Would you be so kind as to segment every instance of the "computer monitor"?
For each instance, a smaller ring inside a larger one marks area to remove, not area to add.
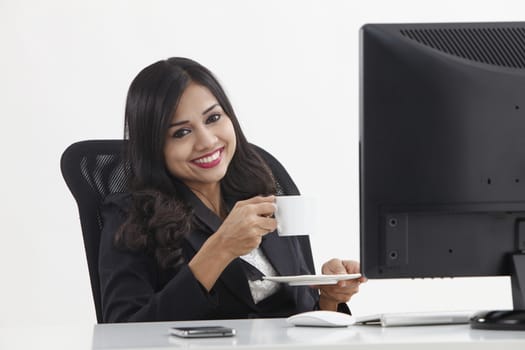
[[[472,319],[471,325],[476,328],[525,329],[525,179],[525,22],[517,23],[369,24],[362,26],[360,34],[360,231],[362,273],[369,278],[413,278],[511,275],[514,310],[486,312]]]

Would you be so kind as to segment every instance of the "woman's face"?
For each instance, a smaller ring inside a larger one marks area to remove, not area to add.
[[[181,96],[167,133],[164,151],[165,162],[170,173],[181,180],[192,189],[203,190],[208,186],[217,184],[225,175],[236,148],[236,138],[232,122],[222,109],[214,95],[206,87],[191,82]]]

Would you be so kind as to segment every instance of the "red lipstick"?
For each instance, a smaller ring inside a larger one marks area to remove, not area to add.
[[[216,166],[222,161],[223,155],[224,147],[223,147],[204,155],[191,161],[193,164],[201,168],[207,169],[212,168]]]

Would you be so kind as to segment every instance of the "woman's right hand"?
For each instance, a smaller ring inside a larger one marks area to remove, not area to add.
[[[246,254],[258,247],[261,242],[262,236],[275,230],[277,225],[275,218],[271,217],[276,209],[274,196],[263,197],[258,196],[246,200],[237,202],[236,204],[217,231],[207,239],[201,248],[188,264],[195,277],[206,290],[210,290],[216,282],[220,275],[230,262],[236,258]]]
[[[275,203],[275,196],[258,196],[242,201],[238,201],[217,231],[214,235],[224,252],[227,252],[232,261],[235,258],[246,254],[260,245],[263,236],[275,230],[277,226],[276,219],[272,217],[276,208]]]

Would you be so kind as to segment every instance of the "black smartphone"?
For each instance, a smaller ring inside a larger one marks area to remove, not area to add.
[[[235,335],[235,329],[221,326],[198,326],[194,327],[176,327],[170,328],[170,334],[180,337],[187,338],[193,338],[216,337],[230,337]]]

